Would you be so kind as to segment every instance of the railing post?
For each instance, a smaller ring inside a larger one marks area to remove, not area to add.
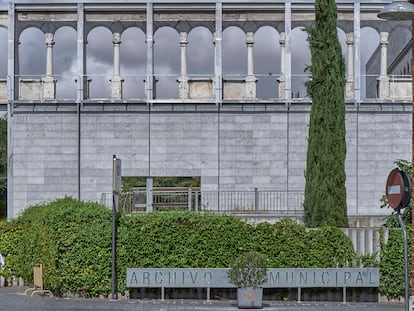
[[[136,201],[136,195],[135,191],[132,191],[131,194],[131,205],[129,211],[130,212],[131,212],[135,209]]]
[[[152,212],[153,210],[153,196],[152,192],[153,188],[153,178],[151,177],[147,177],[146,184],[146,211],[148,212]]]
[[[200,191],[196,191],[195,194],[195,211],[197,211],[198,213],[199,209],[199,205]]]
[[[192,189],[190,186],[188,189],[188,210],[191,211],[192,209]]]
[[[259,208],[259,194],[257,186],[254,191],[255,191],[254,194],[255,203],[254,205],[256,214],[258,212]]]

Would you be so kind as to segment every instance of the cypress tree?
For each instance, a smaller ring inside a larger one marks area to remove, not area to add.
[[[344,97],[345,85],[345,66],[336,30],[337,12],[335,0],[315,0],[315,22],[314,26],[307,28],[309,45],[310,44],[312,64],[308,69],[311,73],[311,80],[305,85],[312,100],[308,138],[307,162],[305,175],[306,179],[304,205],[304,219],[307,227],[326,226],[348,227],[346,204],[345,171],[346,143],[345,138],[345,101]]]

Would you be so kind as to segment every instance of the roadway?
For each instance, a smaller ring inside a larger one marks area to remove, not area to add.
[[[226,311],[239,310],[233,300],[216,300],[209,302],[202,300],[168,300],[162,301],[155,299],[148,299],[142,300],[128,299],[114,301],[107,299],[86,299],[72,298],[68,299],[37,295],[31,297],[23,294],[26,288],[22,287],[8,287],[4,288],[0,288],[0,311],[54,311],[58,310],[67,311],[76,311],[97,310],[104,311],[108,310],[123,311],[203,311],[211,310],[218,311]],[[268,311],[283,311],[285,310],[294,311],[317,310],[326,311],[404,311],[404,304],[362,303],[315,302],[287,302],[265,301],[263,310]]]

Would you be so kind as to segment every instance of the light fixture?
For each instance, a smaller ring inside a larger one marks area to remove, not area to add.
[[[414,4],[404,0],[396,0],[389,4],[384,7],[377,15],[378,17],[382,19],[393,20],[412,20],[414,17]]]

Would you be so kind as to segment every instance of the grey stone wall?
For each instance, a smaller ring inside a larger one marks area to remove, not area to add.
[[[66,195],[76,197],[77,193],[77,129],[76,116],[68,114],[32,114],[17,114],[13,116],[14,135],[13,158],[13,216],[17,216],[27,205],[42,203]]]
[[[115,111],[83,111],[80,120],[80,179],[81,199],[99,201],[102,192],[111,192],[112,157],[115,153],[122,161],[122,176],[201,176],[201,190],[252,190],[256,187],[264,190],[303,191],[309,114],[309,104],[299,109],[262,111],[221,111],[179,112]],[[66,195],[77,197],[78,185],[78,120],[76,112],[58,112],[56,108],[43,112],[21,111],[13,117],[14,138],[13,143],[13,192],[13,217],[30,204],[43,202]],[[352,106],[347,108],[347,152],[346,166],[349,215],[378,215],[391,213],[379,208],[379,199],[384,191],[386,178],[396,159],[410,159],[411,143],[411,125],[409,108],[399,105],[383,106],[372,104],[357,109]]]

